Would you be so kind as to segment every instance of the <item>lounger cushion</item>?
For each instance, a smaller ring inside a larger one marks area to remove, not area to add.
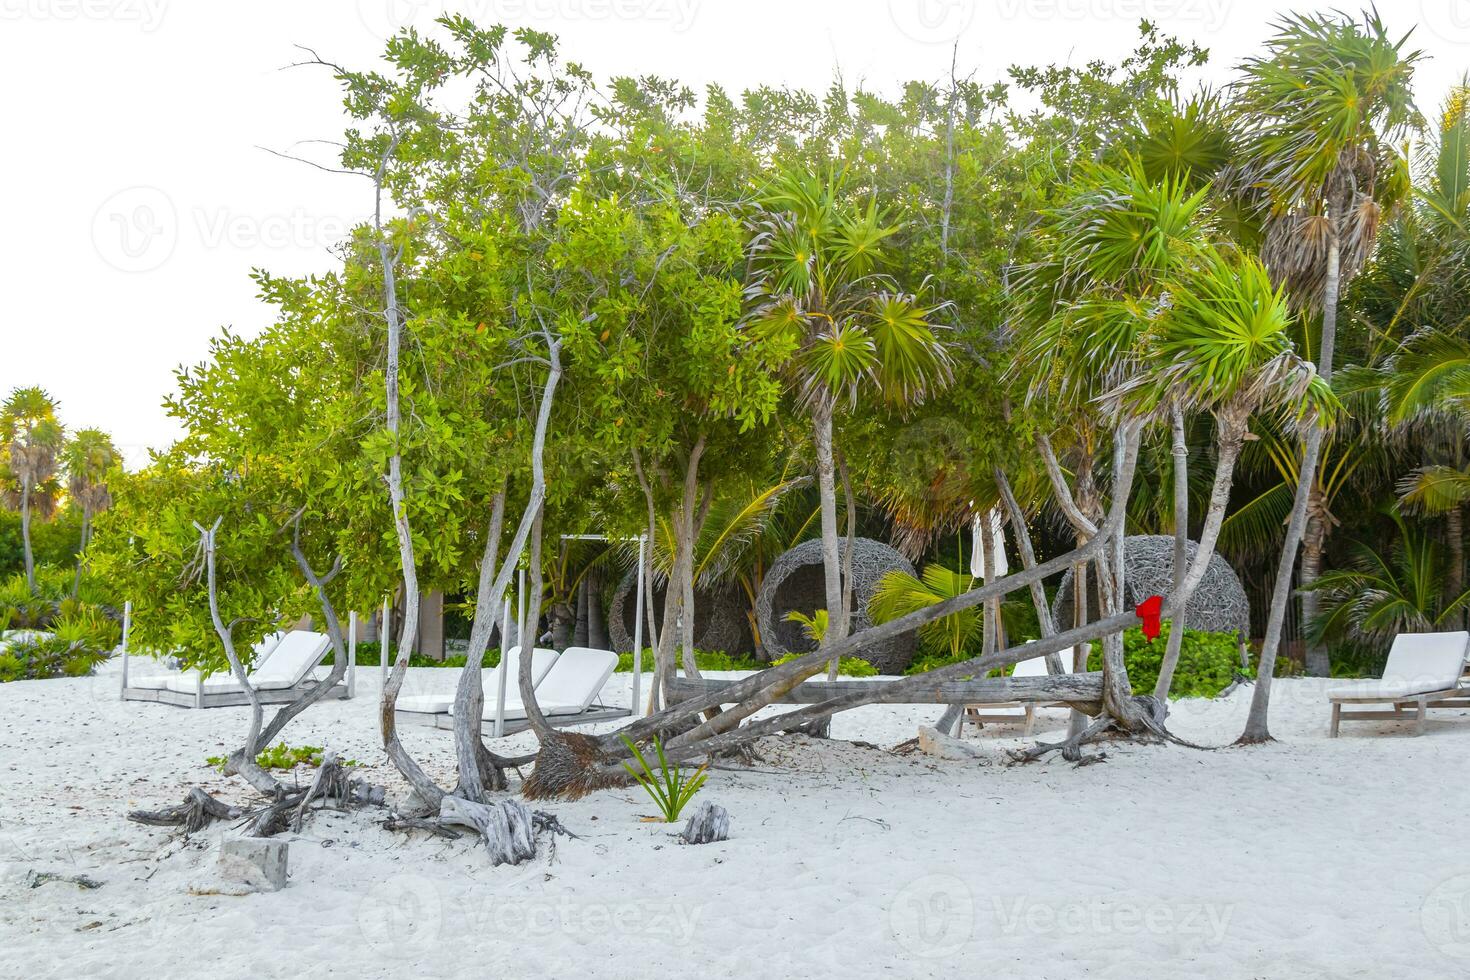
[[[1329,690],[1328,695],[1332,698],[1352,698],[1365,699],[1372,698],[1388,701],[1412,697],[1416,695],[1450,690],[1454,688],[1453,684],[1426,687],[1423,683],[1368,678],[1343,680]]]
[[[585,711],[597,697],[616,668],[617,655],[609,651],[569,646],[558,658],[535,689],[537,702],[543,713],[549,716],[575,715]],[[507,693],[505,718],[524,717],[524,707],[518,698],[511,698]],[[485,717],[493,719],[495,715],[495,704],[487,701]],[[512,706],[520,714],[512,714]]]
[[[1466,631],[1432,633],[1400,634],[1395,637],[1382,678],[1342,683],[1327,689],[1328,698],[1361,698],[1380,697],[1388,701],[1420,694],[1454,689],[1460,682],[1470,637]]]
[[[182,677],[197,678],[197,671],[179,672],[142,676],[134,676],[130,674],[128,678],[128,685],[129,689],[150,690],[167,690],[170,684]]]
[[[429,714],[451,714],[456,692],[451,690],[434,693],[398,697],[396,710]],[[507,688],[507,708],[505,718],[515,720],[525,717],[518,696],[519,672],[521,661],[519,646],[508,649],[504,659]],[[485,717],[493,718],[499,691],[500,671],[498,667],[483,669],[482,674],[482,690],[485,701]],[[546,648],[533,648],[532,677],[533,686],[541,681],[559,656],[557,650]],[[449,671],[457,684],[459,671]]]
[[[193,694],[197,689],[198,670],[191,669],[185,671],[139,676],[129,674],[127,685],[129,689],[146,690],[167,690]],[[257,668],[275,651],[286,634],[278,631],[263,638],[253,649],[253,662]],[[240,690],[232,676],[226,671],[215,675],[206,681],[206,692],[225,690]]]
[[[271,653],[265,664],[250,675],[250,681],[257,690],[279,690],[294,687],[301,683],[325,656],[330,647],[330,638],[323,634],[306,631],[294,631],[287,634]]]
[[[277,631],[266,636],[254,646],[252,659],[248,669],[252,671],[257,671],[265,664],[287,634],[285,631]]]

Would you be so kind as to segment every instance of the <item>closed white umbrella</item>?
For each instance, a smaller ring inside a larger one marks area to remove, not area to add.
[[[983,556],[983,539],[981,531],[981,520],[988,518],[991,524],[992,536],[992,548],[991,561],[994,574],[998,577],[1008,574],[1008,567],[1006,555],[1004,522],[998,509],[990,511],[984,515],[976,514],[972,522],[972,548],[970,570],[973,577],[979,579],[984,577]]]

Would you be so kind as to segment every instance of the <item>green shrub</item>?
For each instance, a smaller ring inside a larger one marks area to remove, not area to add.
[[[839,674],[852,677],[863,677],[878,676],[879,670],[867,661],[854,657],[842,657],[839,662]],[[772,665],[780,665],[796,659],[805,654],[799,653],[792,653],[775,660]]]
[[[1186,629],[1179,660],[1172,680],[1170,697],[1215,697],[1242,674],[1236,635]],[[1150,642],[1143,635],[1140,627],[1133,627],[1124,632],[1124,657],[1134,694],[1152,694],[1167,647],[1171,624],[1164,621],[1158,638]],[[1088,670],[1097,671],[1102,669],[1101,641],[1093,641],[1088,661]]]
[[[624,767],[652,798],[665,822],[672,823],[677,820],[683,808],[698,791],[707,779],[707,762],[691,773],[677,765],[668,762],[660,740],[656,735],[652,740],[659,766],[655,772],[637,746],[627,735],[621,737],[631,751],[638,764],[637,768],[626,762]]]
[[[753,657],[742,655],[733,655],[720,651],[705,651],[695,650],[695,659],[697,667],[703,671],[743,671],[764,669],[767,665]],[[643,673],[652,673],[655,668],[655,656],[652,648],[646,648],[642,653],[641,667]],[[619,654],[616,672],[631,673],[633,669],[633,653],[628,652]]]
[[[256,758],[257,766],[267,770],[290,770],[302,765],[319,768],[323,760],[324,747],[307,745],[291,747],[283,741],[262,751]],[[228,760],[226,756],[211,756],[206,759],[206,764],[222,772]],[[342,760],[340,764],[344,766],[358,766],[358,762],[354,760]]]
[[[88,675],[110,655],[110,647],[95,647],[82,640],[69,640],[55,634],[43,634],[38,636],[27,636],[10,640],[0,660],[0,682],[52,678],[62,676],[78,677]]]

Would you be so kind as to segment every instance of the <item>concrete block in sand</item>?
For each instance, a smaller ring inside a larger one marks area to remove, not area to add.
[[[242,837],[223,840],[221,844],[217,872],[224,881],[261,891],[275,891],[285,887],[287,883],[288,845],[286,841],[266,838]]]

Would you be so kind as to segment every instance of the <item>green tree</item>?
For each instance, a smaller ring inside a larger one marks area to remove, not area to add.
[[[64,441],[64,431],[56,416],[56,402],[39,387],[15,388],[0,407],[0,446],[4,451],[4,488],[7,505],[20,511],[26,582],[32,593],[36,590],[35,562],[31,538],[31,524],[34,511],[45,517],[54,509],[56,496],[54,480],[57,473]]]
[[[73,592],[74,597],[80,588],[85,559],[85,554],[91,535],[93,518],[110,506],[112,500],[108,482],[113,473],[121,464],[121,457],[108,434],[95,428],[75,431],[63,450],[63,466],[67,475],[67,494],[71,502],[81,510],[81,530]]]
[[[892,405],[919,403],[952,379],[952,361],[934,320],[935,306],[926,307],[879,272],[886,255],[884,243],[897,229],[884,223],[875,200],[863,205],[844,199],[845,181],[793,170],[779,174],[764,197],[764,210],[753,245],[755,305],[749,319],[752,335],[779,345],[785,355],[783,368],[799,405],[808,413],[812,429],[820,498],[825,594],[830,623],[822,638],[826,645],[847,636],[851,591],[845,586],[838,538],[833,417],[843,404],[855,405],[861,392],[873,387]],[[836,660],[828,672],[835,677]]]
[[[1247,59],[1234,90],[1236,112],[1240,121],[1240,151],[1235,179],[1241,194],[1259,208],[1264,228],[1261,255],[1296,307],[1321,319],[1315,362],[1322,378],[1332,380],[1340,290],[1372,253],[1383,214],[1405,195],[1404,166],[1393,142],[1419,119],[1412,100],[1411,79],[1419,53],[1404,50],[1406,38],[1393,40],[1375,12],[1368,12],[1360,22],[1342,15],[1290,15],[1280,22],[1263,55]],[[1327,525],[1308,516],[1322,510],[1311,506],[1323,435],[1318,427],[1304,434],[1297,491],[1281,554],[1262,654],[1261,676],[1270,678],[1278,648],[1298,547],[1302,543],[1302,583],[1309,586],[1318,572]],[[1242,742],[1267,741],[1268,683],[1257,684]],[[1327,674],[1326,650],[1315,643],[1307,651],[1310,671]],[[1315,615],[1316,592],[1306,591],[1303,600],[1304,620]]]

